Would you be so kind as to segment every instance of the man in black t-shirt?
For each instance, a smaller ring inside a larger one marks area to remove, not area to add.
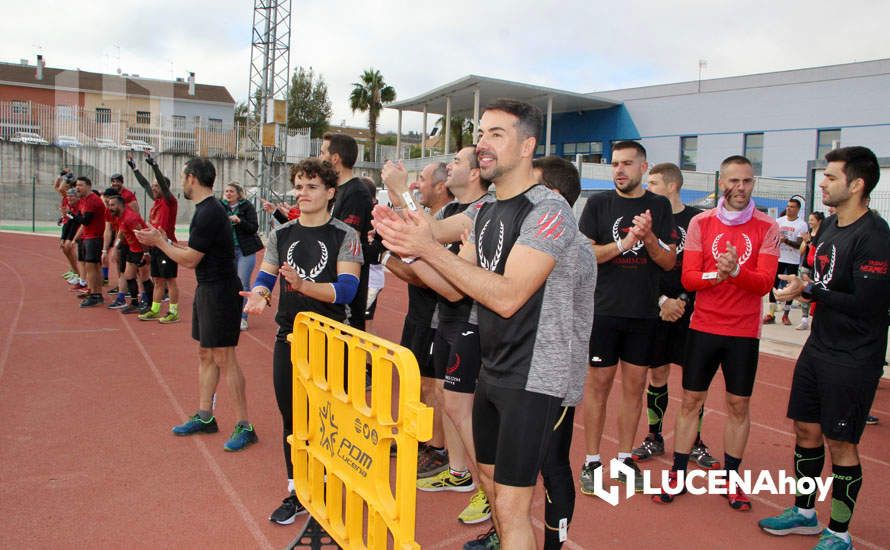
[[[231,438],[223,445],[226,451],[238,451],[258,440],[254,428],[248,421],[244,377],[237,362],[235,351],[240,336],[241,284],[235,270],[233,241],[230,223],[223,207],[212,193],[217,170],[209,159],[199,157],[188,160],[182,171],[182,185],[184,197],[195,202],[195,211],[191,222],[188,246],[174,245],[164,232],[154,227],[135,232],[141,244],[159,248],[165,255],[183,267],[195,269],[197,283],[192,312],[192,338],[199,342],[199,407],[197,412],[184,423],[173,427],[173,434],[182,436],[200,433],[216,433],[218,427],[212,412],[212,402],[218,381],[224,377],[228,385],[238,420]]]
[[[858,453],[858,446],[883,368],[887,337],[887,317],[890,306],[890,230],[886,222],[868,209],[868,199],[880,176],[879,165],[873,152],[864,147],[846,147],[829,151],[823,180],[819,183],[825,206],[836,207],[836,214],[824,219],[817,237],[812,281],[808,283],[793,275],[780,276],[789,283],[775,294],[778,300],[806,299],[816,303],[812,331],[795,366],[787,416],[794,420],[796,437],[794,464],[797,478],[821,476],[825,457],[824,442],[828,444],[832,465],[832,501],[830,522],[827,529],[821,531],[815,513],[815,492],[797,494],[794,506],[777,516],[760,520],[759,527],[771,534],[822,534],[818,547],[844,549],[853,548],[848,528],[862,483],[862,470]]]
[[[361,267],[359,288],[354,300],[347,306],[347,324],[360,330],[365,330],[365,310],[367,303],[369,264],[378,262],[375,256],[375,248],[368,243],[367,235],[371,228],[371,213],[373,205],[373,198],[363,182],[352,174],[358,153],[357,144],[353,138],[345,134],[328,133],[323,136],[323,140],[319,155],[320,160],[329,162],[338,176],[338,187],[332,212],[333,217],[342,221],[356,230],[359,234],[364,256],[364,262]]]
[[[671,364],[684,365],[684,350],[694,303],[694,293],[685,291],[681,283],[682,257],[686,234],[690,220],[702,211],[697,208],[683,204],[680,198],[680,190],[683,184],[683,176],[679,167],[671,163],[661,163],[650,167],[647,188],[651,192],[669,199],[672,208],[677,238],[677,260],[672,270],[661,273],[658,302],[660,319],[657,323],[650,373],[650,382],[646,392],[649,432],[640,446],[634,449],[632,453],[635,460],[640,461],[664,454],[664,441],[662,435],[662,426],[669,399],[667,385]],[[714,469],[719,467],[719,462],[712,457],[706,445],[701,441],[700,434],[703,406],[699,416],[699,432],[690,456],[701,468]]]
[[[659,285],[663,272],[674,268],[676,261],[676,234],[670,201],[643,189],[641,180],[648,168],[644,146],[632,141],[624,141],[613,145],[612,166],[615,189],[589,197],[579,222],[580,231],[591,240],[599,267],[595,299],[595,315],[589,345],[589,359],[593,374],[585,389],[584,423],[587,455],[580,477],[581,492],[593,495],[593,472],[601,466],[600,446],[605,420],[607,403],[619,362],[621,363],[622,397],[618,418],[619,437],[618,459],[639,472],[631,454],[640,414],[658,316]],[[635,490],[642,491],[643,475],[636,475]]]

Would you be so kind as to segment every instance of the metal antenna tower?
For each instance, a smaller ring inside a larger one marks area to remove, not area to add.
[[[283,100],[285,107],[284,127],[286,124],[286,104],[289,91],[290,75],[291,0],[254,0],[247,125],[247,136],[250,151],[255,155],[256,167],[252,174],[260,197],[267,200],[276,180],[287,178],[286,170],[281,170],[277,178],[272,169],[272,160],[286,161],[286,132],[281,133],[278,127],[271,128],[266,125],[273,122],[271,106],[274,100]],[[275,138],[271,147],[268,138],[273,131]],[[264,147],[264,131],[267,139]]]

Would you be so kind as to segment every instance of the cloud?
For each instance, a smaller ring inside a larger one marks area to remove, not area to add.
[[[406,99],[466,75],[476,74],[584,92],[697,79],[699,58],[708,60],[704,78],[755,73],[890,57],[890,44],[884,39],[884,23],[890,19],[890,3],[879,0],[780,2],[757,0],[746,3],[696,0],[644,1],[605,4],[579,0],[552,3],[524,0],[483,3],[473,0],[431,2],[339,0],[333,3],[293,2],[290,66],[311,66],[326,79],[334,108],[334,121],[365,126],[366,116],[348,109],[348,92],[363,70],[374,66],[397,91],[399,99]],[[39,44],[50,66],[112,72],[118,67],[118,46],[122,71],[166,79],[195,71],[199,82],[225,85],[238,101],[247,98],[252,12],[250,3],[236,0],[187,2],[169,0],[118,2],[103,0],[89,3],[35,1],[17,15],[0,45],[0,59],[14,62],[25,56],[32,62]],[[381,121],[382,130],[395,129],[397,114],[386,109]],[[404,129],[419,129],[421,115],[405,114]]]

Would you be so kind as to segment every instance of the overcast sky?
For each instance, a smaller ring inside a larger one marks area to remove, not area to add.
[[[755,0],[748,1],[690,0],[604,2],[565,0],[560,2],[452,0],[448,2],[345,0],[322,2],[293,1],[290,67],[311,66],[327,80],[335,121],[364,127],[367,116],[350,112],[347,94],[364,69],[374,66],[397,91],[398,99],[406,99],[471,73],[578,92],[588,92],[697,79],[699,59],[707,59],[704,79],[850,62],[890,57],[890,41],[886,37],[890,0],[803,1]],[[4,9],[0,61],[16,62],[43,52],[48,66],[113,73],[119,66],[124,72],[165,79],[195,71],[198,82],[225,85],[238,102],[247,98],[253,1],[92,0],[88,2],[31,0],[25,9]],[[404,116],[404,130],[420,130],[420,114]],[[395,112],[387,110],[381,121],[381,130],[395,130]]]

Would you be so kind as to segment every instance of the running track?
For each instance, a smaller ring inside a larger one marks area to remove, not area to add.
[[[225,453],[221,447],[235,419],[223,386],[217,405],[220,434],[180,439],[170,435],[170,427],[192,413],[196,404],[196,352],[189,336],[194,277],[189,269],[181,273],[183,323],[170,326],[148,323],[102,308],[81,311],[59,275],[66,268],[53,238],[0,232],[0,304],[0,412],[5,428],[0,436],[0,548],[54,548],[165,547],[188,548],[282,548],[295,537],[304,520],[285,527],[270,524],[266,517],[285,495],[278,418],[271,381],[272,314],[251,320],[251,329],[242,335],[237,355],[247,378],[250,413],[261,442],[243,453]],[[616,507],[579,493],[567,549],[588,549],[610,547],[810,549],[815,538],[766,536],[757,529],[755,520],[789,505],[790,497],[757,496],[751,514],[732,511],[720,496],[682,497],[669,507],[659,507],[640,495]],[[793,362],[762,354],[752,408],[753,424],[743,469],[791,470],[792,427],[784,415]],[[865,480],[851,528],[857,548],[890,548],[887,496],[882,493],[890,484],[890,459],[884,452],[890,445],[890,392],[884,380],[872,411],[886,423],[867,429],[861,449]],[[470,494],[418,493],[417,539],[425,549],[453,549],[488,528],[460,526],[455,519]],[[377,313],[376,333],[397,340],[407,299],[405,287],[390,276]],[[709,399],[703,435],[717,456],[722,455],[723,406],[718,396]],[[581,410],[577,411],[572,460],[576,474],[583,460]],[[614,453],[617,431],[613,413],[607,421],[603,456]],[[536,533],[542,539],[543,493],[538,487],[533,505]],[[677,401],[672,396],[666,426],[673,427]],[[670,466],[666,458],[643,466],[659,470]],[[829,502],[819,504],[820,517],[827,522]],[[671,388],[679,387],[679,373],[672,374]]]

